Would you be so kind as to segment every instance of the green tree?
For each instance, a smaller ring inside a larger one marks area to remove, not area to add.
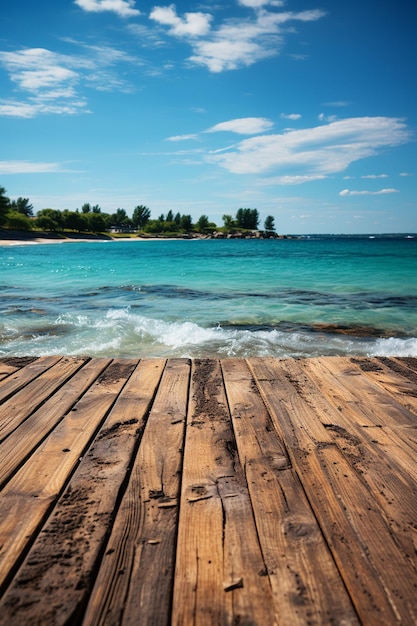
[[[164,232],[165,222],[158,219],[156,220],[150,220],[146,225],[144,229],[146,233],[157,234]]]
[[[174,218],[174,220],[178,227],[179,225],[180,227],[181,221],[181,214],[178,212],[177,212]]]
[[[236,220],[238,228],[253,230],[257,230],[259,221],[259,213],[257,209],[243,208],[239,208],[236,215]]]
[[[12,229],[19,230],[27,231],[32,229],[32,223],[30,219],[26,216],[20,212],[13,210],[7,214],[7,226]]]
[[[265,220],[264,225],[264,230],[268,233],[274,233],[275,231],[275,221],[273,216],[269,215],[268,215]]]
[[[168,221],[166,220],[163,222],[164,226],[164,230],[168,232],[176,232],[178,229],[178,227],[175,221]]]
[[[173,222],[174,220],[173,210],[169,210],[167,214],[166,219],[165,221],[169,222]]]
[[[196,226],[200,233],[202,233],[206,232],[209,227],[210,224],[209,219],[206,215],[202,215],[197,222]]]
[[[133,226],[133,222],[132,221],[128,216],[124,208],[118,208],[116,213],[111,215],[111,221],[112,225],[117,227],[118,228]]]
[[[92,212],[96,214],[101,213],[101,209],[99,205],[94,205],[91,210],[92,210]]]
[[[18,199],[10,203],[10,208],[14,211],[23,215],[29,217],[33,216],[33,205],[30,203],[28,198],[19,197]]]
[[[41,229],[47,231],[57,231],[59,227],[58,223],[53,218],[46,214],[43,214],[39,215],[38,213],[38,217],[36,219],[36,226]]]
[[[91,212],[84,216],[84,217],[88,218],[87,219],[89,230],[96,233],[105,231],[107,226],[105,216],[100,213]]]
[[[139,205],[135,207],[132,216],[132,220],[134,227],[140,230],[144,228],[148,222],[151,216],[151,212],[149,208],[143,205]]]
[[[6,223],[6,216],[10,209],[10,200],[6,195],[6,191],[4,187],[0,186],[0,226],[1,226]]]
[[[77,211],[73,212],[74,211],[65,212],[65,227],[69,230],[74,230],[79,232],[87,230],[89,226],[88,219],[86,215]]]
[[[193,229],[193,225],[191,215],[182,215],[181,220],[180,226],[185,232],[189,232]]]
[[[227,229],[233,228],[234,222],[232,215],[226,214],[222,216],[222,219],[224,223],[224,227]]]
[[[85,214],[90,213],[91,209],[91,207],[90,203],[85,203],[81,208],[82,213]]]
[[[64,228],[64,214],[69,211],[63,212],[49,208],[38,211],[37,216],[36,223],[39,228],[43,228],[46,230],[51,230],[55,231],[61,228]],[[40,225],[44,217],[48,218],[49,221],[44,222],[45,224],[49,224],[49,226],[45,225]],[[40,223],[40,218],[42,219]]]

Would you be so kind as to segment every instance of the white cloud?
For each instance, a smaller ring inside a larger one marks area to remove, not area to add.
[[[233,70],[243,66],[249,66],[262,59],[271,56],[275,54],[275,50],[264,48],[260,45],[242,37],[236,40],[221,36],[211,41],[206,41],[198,42],[194,48],[195,53],[188,59],[195,64],[206,66],[210,72],[217,73],[227,70]]]
[[[323,180],[327,178],[327,176],[317,174],[319,175],[299,175],[289,176],[291,175],[274,177],[263,180],[261,184],[272,185],[270,184],[287,185],[292,185],[303,184],[308,182],[312,182],[318,180]]]
[[[77,81],[77,73],[65,66],[65,56],[54,53],[46,49],[40,48],[23,49],[16,52],[0,52],[0,62],[9,70],[11,80],[17,84],[21,89],[31,91],[36,91],[43,88],[48,88],[65,83],[70,84]]]
[[[137,42],[141,47],[146,48],[150,48],[161,47],[165,45],[165,41],[156,30],[153,26],[153,24],[149,27],[136,22],[132,22],[126,25],[126,29],[131,33],[137,37]]]
[[[260,8],[266,5],[271,5],[277,7],[283,6],[284,2],[280,0],[238,0],[238,4],[242,5],[243,6],[252,8],[257,9],[255,8]]]
[[[382,189],[378,191],[368,191],[366,190],[358,191],[346,189],[341,191],[339,195],[343,197],[347,196],[368,195],[381,195],[388,194],[397,193],[400,191],[399,190],[391,188],[386,188],[388,189]]]
[[[0,116],[9,117],[17,117],[26,119],[33,118],[41,112],[41,106],[38,104],[18,102],[13,101],[9,100],[0,100]]]
[[[386,174],[381,174],[377,175],[364,175],[360,177],[363,179],[381,179],[388,178],[388,175]]]
[[[332,122],[336,120],[338,116],[334,115],[327,115],[327,117],[324,113],[320,113],[318,117],[319,121],[326,122]]]
[[[15,117],[27,119],[35,117],[42,114],[67,115],[73,115],[83,113],[91,113],[87,107],[87,103],[84,99],[60,100],[53,100],[49,93],[43,97],[39,96],[30,99],[26,102],[21,102],[10,100],[0,100],[0,116],[7,117]]]
[[[176,142],[188,140],[194,140],[198,138],[198,134],[186,134],[182,135],[179,135],[168,137],[167,140],[172,142]]]
[[[274,123],[265,118],[250,117],[246,118],[240,118],[216,124],[205,131],[207,133],[227,131],[239,134],[250,135],[268,131],[273,127]]]
[[[0,115],[5,116],[28,118],[41,114],[61,114],[69,115],[88,111],[86,99],[79,94],[80,84],[84,82],[99,91],[132,91],[132,86],[124,80],[119,78],[112,67],[123,61],[131,62],[136,60],[115,48],[95,46],[82,46],[87,50],[87,54],[71,55],[60,54],[43,48],[31,48],[10,52],[0,51],[0,63],[8,72],[11,81],[16,84],[19,90],[25,93],[25,98],[21,100],[1,99],[0,104]],[[78,43],[68,40],[70,44]]]
[[[302,117],[301,114],[294,113],[288,114],[281,113],[280,116],[282,119],[286,119],[295,121],[301,118]]]
[[[201,132],[204,133],[229,132],[245,135],[251,135],[256,134],[270,130],[274,126],[273,122],[265,118],[249,117],[247,118],[239,118],[219,123]],[[178,142],[176,141],[194,140],[198,138],[199,134],[192,133],[172,136],[167,138],[168,141]],[[212,152],[212,154],[219,152],[222,152],[229,149],[229,146]]]
[[[173,4],[168,7],[155,7],[150,14],[150,18],[162,25],[170,27],[169,34],[182,38],[187,37],[194,53],[187,59],[194,64],[206,66],[211,72],[220,72],[251,65],[262,59],[278,54],[283,44],[283,34],[282,25],[292,21],[300,21],[305,22],[318,20],[326,14],[320,10],[313,10],[298,12],[271,12],[261,8],[266,5],[281,6],[281,2],[253,0],[245,0],[239,4],[257,10],[254,18],[236,18],[225,20],[216,30],[210,29],[213,16],[207,13],[186,13],[183,18],[177,15],[176,8]]]
[[[105,12],[109,11],[115,13],[121,17],[131,17],[140,15],[140,11],[134,8],[135,4],[135,0],[74,0],[75,4],[87,12]]]
[[[168,7],[155,7],[151,12],[149,18],[165,26],[170,26],[170,34],[180,37],[191,36],[189,37],[205,36],[209,31],[212,18],[210,14],[200,12],[190,13],[185,13],[185,18],[180,18],[177,14],[175,4]]]
[[[22,161],[0,161],[0,174],[16,174],[39,173],[53,173],[65,171],[59,163],[36,162]]]
[[[277,170],[289,175],[327,175],[345,170],[352,162],[377,154],[380,148],[399,145],[407,142],[412,137],[403,120],[394,118],[380,117],[364,117],[362,118],[350,118],[311,128],[300,130],[292,130],[278,134],[262,135],[244,140],[229,150],[220,154],[208,154],[207,161],[215,163],[233,173],[242,174],[254,174]]]

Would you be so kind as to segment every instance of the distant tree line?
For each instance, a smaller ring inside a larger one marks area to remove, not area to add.
[[[130,218],[124,208],[118,208],[115,213],[106,213],[102,211],[99,205],[84,204],[81,208],[74,211],[46,208],[41,210],[34,216],[33,207],[28,198],[19,197],[16,201],[9,199],[6,195],[6,190],[0,186],[0,227],[19,230],[29,230],[36,229],[55,232],[67,230],[81,232],[88,232],[99,233],[107,231],[123,232],[136,231],[151,234],[176,234],[197,232],[202,234],[211,233],[219,230],[228,233],[240,231],[258,231],[260,217],[257,209],[245,208],[239,208],[234,216],[227,214],[223,215],[223,226],[219,228],[216,224],[210,221],[207,215],[201,215],[195,224],[189,214],[174,213],[171,209],[166,215],[162,214],[155,219],[151,219],[151,211],[146,205],[138,205],[134,209]],[[275,233],[274,217],[270,215],[265,219],[264,228],[265,233]]]

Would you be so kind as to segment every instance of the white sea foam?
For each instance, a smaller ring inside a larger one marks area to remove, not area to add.
[[[90,314],[65,314],[58,317],[53,325],[33,333],[28,337],[15,332],[3,333],[0,354],[12,353],[17,355],[64,354],[88,354],[92,356],[110,356],[144,357],[161,356],[197,357],[205,356],[232,357],[271,356],[279,358],[327,355],[400,356],[417,356],[417,338],[406,339],[394,338],[383,339],[363,338],[304,331],[256,330],[214,327],[205,328],[193,322],[171,322],[135,314],[129,308],[107,310],[104,315]]]
[[[369,356],[386,356],[409,357],[417,357],[417,338],[402,339],[390,337],[392,338],[381,339],[377,339],[373,345],[372,349],[368,352]]]

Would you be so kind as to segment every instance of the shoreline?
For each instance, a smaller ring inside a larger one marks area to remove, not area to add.
[[[238,233],[225,235],[220,233],[206,234],[193,233],[189,235],[173,236],[145,236],[141,235],[129,236],[113,236],[109,234],[94,234],[69,232],[64,234],[43,232],[7,230],[0,229],[0,247],[72,243],[118,242],[173,241],[198,241],[211,239],[218,240],[228,240],[232,239],[247,240],[263,240],[268,238],[253,233],[249,234]],[[382,233],[378,235],[353,234],[349,235],[345,234],[301,235],[276,235],[271,239],[282,240],[288,240],[311,239],[324,237],[337,239],[352,238],[367,239],[384,238],[417,239],[417,234],[391,233]]]
[[[118,237],[106,236],[88,237],[84,235],[79,236],[71,234],[70,236],[58,237],[38,236],[40,237],[21,236],[14,234],[10,237],[4,237],[2,232],[0,235],[0,247],[6,247],[30,245],[58,244],[75,243],[86,243],[123,242],[135,241],[133,242],[155,241],[184,240],[188,238],[137,237]]]
[[[78,239],[58,239],[37,238],[30,240],[13,240],[15,239],[6,240],[0,239],[0,247],[9,247],[31,245],[57,244],[76,243],[105,243],[133,241],[168,241],[177,240],[174,238],[168,238],[164,239],[158,238],[125,238],[95,239],[86,239],[82,238]]]

